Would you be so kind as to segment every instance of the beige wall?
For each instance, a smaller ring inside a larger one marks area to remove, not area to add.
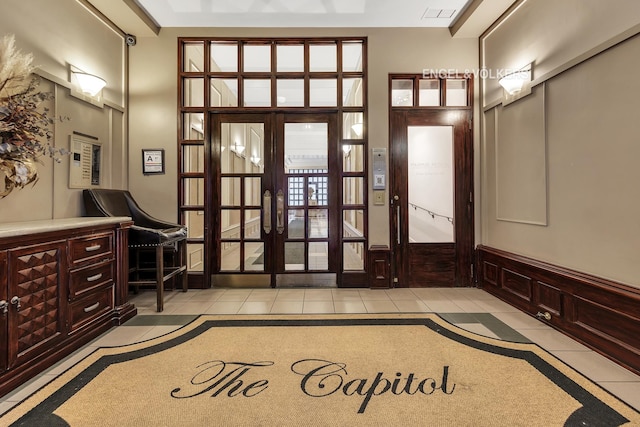
[[[51,117],[67,116],[71,119],[52,126],[55,146],[69,148],[71,134],[75,131],[96,137],[103,144],[103,187],[127,187],[126,166],[124,97],[125,71],[125,46],[122,37],[99,20],[76,0],[3,0],[0,4],[0,36],[14,33],[17,47],[24,53],[34,53],[34,62],[42,78],[40,90],[55,93],[55,101],[50,102]],[[68,188],[69,158],[65,157],[61,164],[55,164],[46,156],[38,169],[40,178],[35,186],[13,191],[10,195],[0,201],[0,222],[8,222],[70,217],[82,215],[81,190]],[[105,106],[101,108],[70,96],[69,64],[104,78],[108,83],[104,93]]]
[[[158,37],[139,37],[137,45],[130,50],[130,85],[131,89],[130,118],[130,189],[140,203],[154,215],[169,220],[177,220],[177,151],[176,147],[177,129],[176,109],[177,105],[177,38],[181,36],[262,37],[313,37],[368,36],[368,65],[369,147],[388,147],[388,73],[422,73],[423,69],[449,69],[470,70],[478,67],[478,45],[476,39],[453,39],[447,29],[258,29],[164,28]],[[369,212],[370,244],[388,244],[388,206],[371,206]],[[143,176],[141,170],[141,148],[164,148],[167,156],[166,175]]]
[[[637,0],[616,0],[612,2],[597,0],[520,0],[515,3],[519,6],[506,19],[494,25],[492,31],[487,32],[481,39],[481,63],[487,70],[518,69],[533,61],[533,79],[543,79],[560,67],[571,65],[598,46],[630,31],[639,24],[640,4]],[[501,89],[496,78],[484,80],[484,107],[501,98]]]
[[[481,146],[482,190],[482,244],[494,247],[634,286],[640,287],[637,270],[640,259],[638,244],[640,240],[640,202],[633,187],[640,181],[636,159],[640,158],[640,122],[637,118],[637,95],[640,91],[640,81],[634,76],[640,64],[640,36],[635,36],[600,53],[601,48],[628,36],[631,28],[640,29],[640,3],[633,1],[618,1],[615,8],[598,0],[563,1],[529,0],[482,41],[483,66],[489,69],[518,66],[519,60],[534,61],[536,84],[533,94],[506,106],[496,105],[496,91],[492,89],[484,93],[483,136]],[[499,211],[519,197],[520,207],[524,202],[536,201],[529,211],[518,212],[508,221],[500,216]],[[527,214],[545,204],[546,223],[527,223]],[[513,189],[514,180],[518,183],[519,195],[504,189]],[[524,164],[520,170],[509,166]],[[541,194],[540,178],[545,183]],[[560,26],[557,17],[564,17]],[[536,156],[531,156],[532,146]]]

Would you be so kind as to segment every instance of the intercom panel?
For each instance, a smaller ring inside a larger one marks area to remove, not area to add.
[[[386,187],[386,176],[387,148],[372,148],[372,166],[373,190],[384,190]]]

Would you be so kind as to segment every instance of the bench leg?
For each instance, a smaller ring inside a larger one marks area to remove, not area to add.
[[[182,288],[183,292],[188,292],[188,282],[187,265],[186,267],[187,261],[187,247],[186,240],[184,240],[179,243],[179,256],[180,268],[184,267],[184,271],[181,273],[182,283]]]

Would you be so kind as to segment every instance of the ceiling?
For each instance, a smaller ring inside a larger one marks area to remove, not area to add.
[[[471,0],[282,0],[135,0],[139,5],[150,14],[161,27],[207,27],[212,26],[235,27],[287,27],[292,25],[306,27],[448,27]]]
[[[314,27],[342,27],[347,28],[370,27],[449,28],[453,37],[479,37],[515,0],[281,0],[84,0],[90,3],[125,32],[138,36],[156,36],[163,27]]]

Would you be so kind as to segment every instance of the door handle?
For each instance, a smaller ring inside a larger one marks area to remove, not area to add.
[[[283,234],[284,230],[284,195],[282,189],[279,189],[276,195],[276,226],[278,234]]]
[[[263,195],[263,204],[264,220],[264,224],[263,228],[265,233],[269,234],[272,228],[271,207],[271,200],[272,198],[270,190],[266,190]]]
[[[397,228],[396,233],[397,239],[397,244],[400,245],[401,243],[401,236],[400,231],[401,233],[400,214],[400,209],[401,209],[399,205],[398,204],[396,208],[397,212]]]
[[[400,219],[401,221],[400,212],[401,209],[399,204],[396,204],[396,220],[397,224],[396,237],[397,244],[400,245],[401,243],[401,233],[400,235],[401,229]],[[397,203],[399,199],[399,195],[394,195],[394,201]]]

